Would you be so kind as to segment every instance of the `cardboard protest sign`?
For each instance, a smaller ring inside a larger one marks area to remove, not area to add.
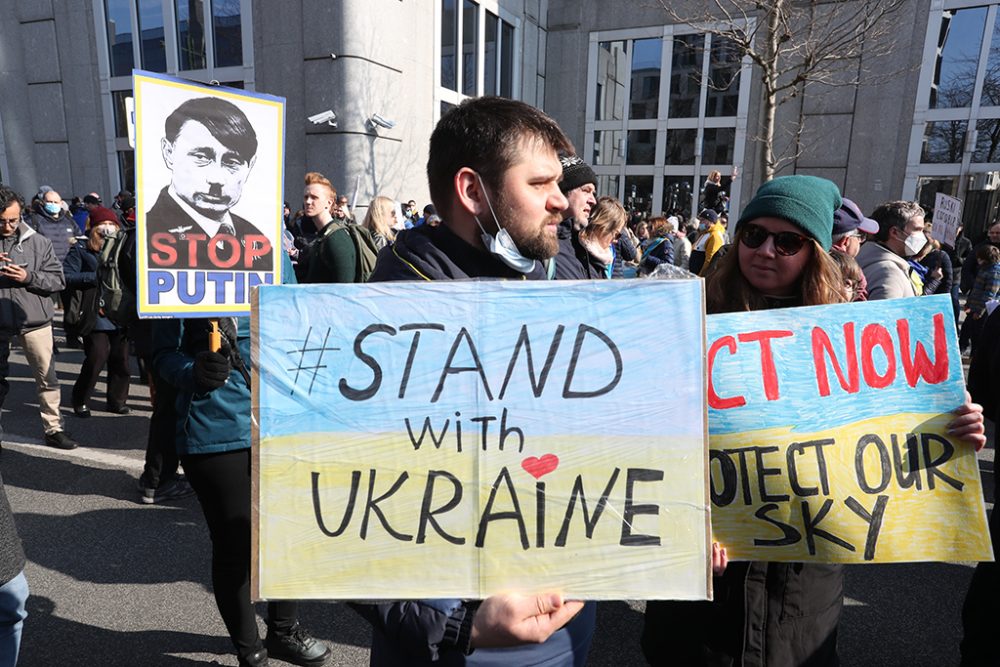
[[[874,302],[717,315],[708,318],[710,469],[714,539],[725,545],[732,560],[830,562],[878,562],[946,560],[988,560],[992,558],[976,455],[972,447],[948,436],[949,412],[964,402],[964,380],[949,296],[945,295]]]
[[[562,591],[566,596],[590,599],[652,598],[705,599],[711,596],[701,281],[583,282],[470,282],[264,287],[257,290],[253,312],[255,399],[255,592],[261,598],[369,599],[483,597],[502,591]]]
[[[931,235],[941,243],[954,247],[958,229],[961,225],[961,216],[962,200],[938,192],[935,197],[935,205]]]
[[[260,284],[280,284],[282,215],[284,98],[213,86],[206,86],[163,75],[136,70],[133,74],[136,143],[138,312],[140,317],[201,317],[249,315],[251,289]]]

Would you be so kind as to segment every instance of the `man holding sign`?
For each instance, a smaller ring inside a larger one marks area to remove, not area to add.
[[[440,226],[424,225],[399,233],[391,253],[381,253],[371,281],[400,280],[447,280],[477,278],[512,279],[545,279],[541,262],[558,252],[557,228],[568,203],[558,186],[562,173],[558,152],[574,153],[571,143],[552,119],[526,104],[493,96],[465,101],[442,118],[431,137],[428,170],[432,200],[443,221]],[[388,602],[358,609],[374,626],[372,665],[418,665],[438,660],[449,665],[511,664],[584,665],[595,623],[595,605],[565,600],[558,593],[533,596],[505,595],[489,597],[480,604],[454,600]]]

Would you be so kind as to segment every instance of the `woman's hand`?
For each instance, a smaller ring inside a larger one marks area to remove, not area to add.
[[[982,406],[972,402],[971,396],[966,390],[965,395],[965,403],[953,411],[955,417],[948,425],[948,435],[974,446],[977,452],[983,448],[987,440],[985,431]]]

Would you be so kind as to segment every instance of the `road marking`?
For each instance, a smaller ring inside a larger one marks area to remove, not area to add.
[[[140,473],[144,470],[144,460],[137,459],[98,449],[82,447],[72,450],[63,450],[46,445],[42,439],[32,438],[14,434],[4,434],[3,446],[31,455],[43,452],[46,456],[53,455],[58,455]]]

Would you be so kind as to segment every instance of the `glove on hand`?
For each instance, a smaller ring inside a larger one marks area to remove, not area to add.
[[[193,372],[195,380],[199,387],[208,392],[224,385],[228,379],[232,368],[229,357],[229,347],[224,345],[219,352],[203,351],[196,354]]]

